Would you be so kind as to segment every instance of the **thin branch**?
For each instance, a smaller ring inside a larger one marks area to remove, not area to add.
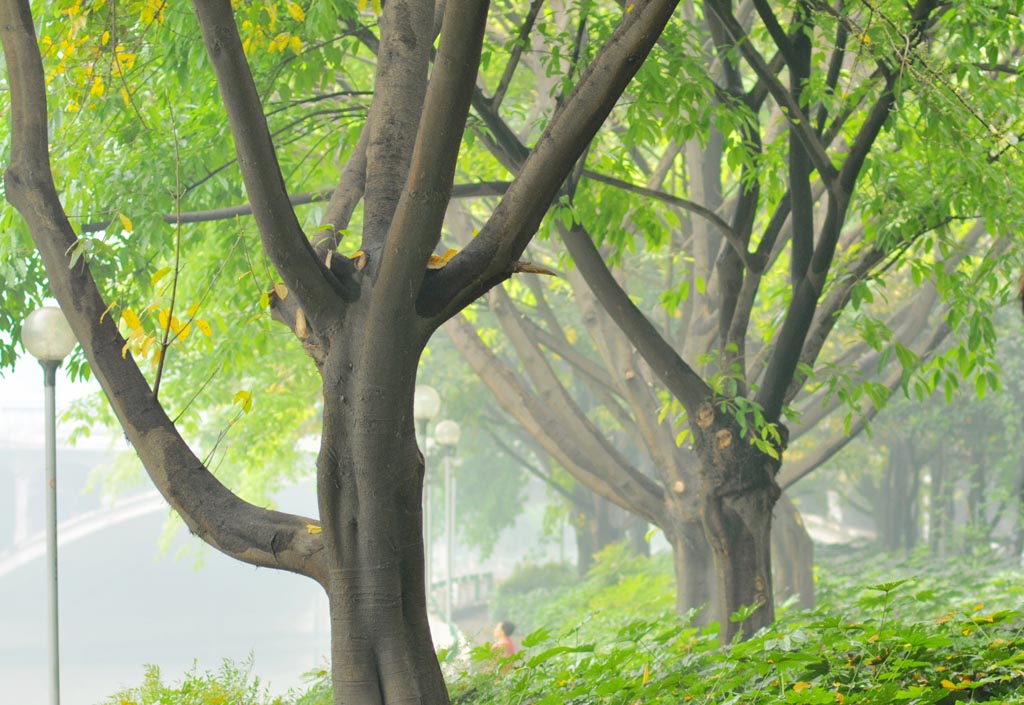
[[[710,0],[706,5],[719,20],[732,39],[737,49],[765,85],[769,93],[784,110],[787,120],[798,135],[819,174],[826,184],[832,184],[838,173],[829,158],[825,148],[812,128],[797,100],[779,81],[763,57],[759,54],[748,36],[731,12],[725,0]]]
[[[503,101],[508,88],[516,70],[540,9],[543,4],[544,0],[533,0],[515,41],[507,64],[498,85],[489,101],[492,108],[497,111]]]

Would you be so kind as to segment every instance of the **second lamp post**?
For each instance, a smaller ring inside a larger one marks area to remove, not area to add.
[[[452,620],[455,542],[456,500],[456,482],[452,467],[451,459],[454,449],[460,438],[460,427],[454,420],[443,420],[437,424],[434,434],[438,443],[445,447],[444,473],[446,544],[445,619],[449,626],[453,624]]]

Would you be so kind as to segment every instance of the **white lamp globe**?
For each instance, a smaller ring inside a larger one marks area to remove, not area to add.
[[[434,435],[437,441],[442,445],[450,447],[455,446],[458,442],[460,438],[460,429],[459,424],[452,420],[443,420],[438,423],[434,430]]]
[[[425,421],[431,420],[437,416],[440,410],[441,401],[439,393],[432,387],[428,385],[416,385],[414,393],[414,418],[418,420]]]
[[[30,354],[41,361],[60,362],[71,352],[77,341],[61,309],[53,306],[46,306],[32,312],[24,321],[21,334],[23,344]]]

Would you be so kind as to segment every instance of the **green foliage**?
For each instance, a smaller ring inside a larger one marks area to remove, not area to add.
[[[593,590],[588,600],[576,602],[576,611],[525,638],[511,671],[482,648],[472,654],[476,667],[460,675],[451,685],[455,702],[500,705],[507,703],[843,703],[1024,703],[1024,653],[1021,649],[1024,615],[1019,609],[1022,592],[1021,575],[989,564],[911,563],[893,567],[874,558],[875,571],[864,571],[868,557],[862,554],[818,574],[822,606],[811,612],[784,611],[780,622],[747,641],[722,648],[714,625],[703,630],[672,614],[669,606],[646,610],[642,616],[631,610],[606,608],[628,596],[627,585],[659,564],[658,559],[634,561],[630,566],[606,559],[586,583],[565,593],[564,599]],[[608,585],[609,569],[614,563],[618,579]],[[966,569],[975,580],[964,580]]]
[[[1024,613],[1019,609],[1024,593],[1024,575],[999,564],[984,560],[930,561],[918,555],[906,561],[876,554],[831,552],[817,575],[819,607],[813,611],[795,611],[782,607],[779,623],[744,642],[721,647],[715,624],[701,629],[691,623],[693,615],[675,616],[671,602],[657,595],[671,592],[671,565],[662,557],[636,558],[618,546],[606,549],[585,581],[546,596],[534,613],[544,626],[520,639],[521,650],[509,659],[497,659],[487,644],[471,651],[450,681],[452,703],[564,705],[659,703],[671,704],[772,703],[833,704],[1024,703]],[[164,685],[157,667],[148,667],[143,685],[116,694],[105,702],[112,705],[204,705],[239,702],[248,705],[327,705],[330,701],[329,678],[324,669],[308,674],[308,687],[277,698],[269,698],[251,673],[251,664],[225,664],[216,674],[189,672],[178,686]],[[524,569],[512,584],[527,587],[559,569],[548,567]]]
[[[520,632],[526,625],[535,623],[532,609],[535,605],[545,602],[552,596],[577,582],[576,570],[568,564],[551,562],[543,564],[525,564],[518,567],[507,579],[497,586],[490,609],[493,619],[508,619],[518,625]]]
[[[270,697],[265,688],[261,687],[259,679],[251,674],[252,664],[251,660],[238,664],[225,660],[218,671],[201,673],[195,668],[188,672],[177,685],[169,685],[163,681],[159,667],[152,665],[146,667],[143,682],[140,686],[121,691],[104,701],[104,705],[232,705],[239,702],[248,705],[285,705],[287,701],[279,697]],[[314,705],[327,701],[301,700],[304,705]]]

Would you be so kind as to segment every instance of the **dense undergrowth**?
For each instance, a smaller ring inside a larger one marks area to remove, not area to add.
[[[957,559],[939,563],[920,558],[898,562],[863,553],[845,558],[827,557],[817,576],[819,608],[807,612],[783,605],[777,625],[744,642],[720,646],[715,625],[699,628],[672,613],[671,567],[663,558],[632,558],[619,548],[607,551],[584,582],[553,592],[542,586],[544,600],[529,592],[507,597],[503,607],[533,631],[522,639],[520,652],[507,661],[497,661],[486,646],[462,654],[442,654],[454,703],[469,705],[591,705],[778,703],[834,704],[874,703],[1024,703],[1024,574],[981,559]],[[179,686],[163,686],[155,669],[150,671],[143,686],[112,696],[113,705],[202,705],[239,702],[248,705],[330,705],[325,673],[312,674],[309,690],[272,698],[264,695],[245,669],[227,663],[219,674],[190,674]]]

